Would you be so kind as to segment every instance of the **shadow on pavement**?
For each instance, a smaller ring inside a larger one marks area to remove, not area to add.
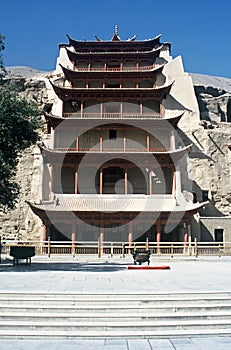
[[[96,263],[98,262],[64,262],[34,262],[30,265],[26,265],[25,263],[21,263],[17,265],[13,266],[13,264],[11,261],[7,261],[0,264],[0,272],[21,272],[54,271],[60,271],[97,272],[114,272],[124,270],[126,270],[128,265],[127,263],[102,262]]]

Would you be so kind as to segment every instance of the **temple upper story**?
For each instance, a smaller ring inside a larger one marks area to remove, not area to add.
[[[104,52],[108,53],[115,52],[136,52],[134,53],[141,52],[150,51],[158,48],[163,45],[168,45],[170,48],[170,43],[161,44],[160,41],[161,35],[159,35],[154,38],[146,40],[136,40],[137,36],[138,35],[134,35],[133,37],[126,40],[121,40],[118,34],[118,29],[115,29],[114,35],[111,40],[107,40],[105,41],[95,35],[96,41],[90,41],[82,40],[82,41],[74,39],[67,35],[69,41],[69,45],[61,44],[60,47],[65,46],[72,46],[76,52]]]

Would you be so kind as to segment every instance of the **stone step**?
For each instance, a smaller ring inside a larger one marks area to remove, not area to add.
[[[6,307],[17,308],[18,306],[27,308],[32,307],[40,307],[47,308],[45,307],[67,308],[93,308],[104,308],[106,309],[111,307],[116,308],[124,308],[122,309],[131,308],[138,308],[136,309],[145,308],[170,308],[191,307],[195,307],[202,308],[211,306],[212,307],[223,307],[224,305],[229,309],[231,306],[231,301],[211,300],[209,302],[201,300],[197,302],[188,300],[184,302],[182,301],[144,301],[139,301],[135,302],[134,300],[123,302],[125,301],[101,301],[103,302],[93,300],[89,301],[73,301],[71,300],[63,302],[52,300],[53,301],[45,300],[35,301],[31,300],[15,301],[9,300],[0,301],[0,308]]]
[[[59,332],[60,330],[68,332],[72,331],[77,333],[80,331],[105,331],[103,332],[117,330],[119,336],[121,331],[129,331],[133,330],[134,332],[138,330],[146,332],[154,330],[177,330],[175,329],[184,330],[188,330],[192,329],[196,330],[205,328],[211,331],[215,328],[218,329],[231,329],[231,324],[230,320],[182,320],[184,321],[178,320],[152,321],[148,320],[136,321],[131,320],[116,322],[106,320],[100,321],[93,320],[93,322],[87,321],[69,322],[65,321],[59,322],[34,321],[29,323],[26,321],[16,320],[10,320],[6,321],[0,321],[0,330],[11,330],[13,334],[17,330],[37,330],[38,332],[48,330],[46,331],[53,330],[54,333]]]
[[[80,306],[85,304],[92,305],[103,305],[107,306],[111,304],[125,305],[129,302],[130,305],[154,305],[163,304],[167,306],[178,305],[192,305],[199,304],[197,305],[214,304],[222,304],[226,303],[231,305],[231,297],[212,297],[208,298],[204,297],[199,299],[200,298],[192,298],[189,296],[185,298],[180,299],[180,298],[175,299],[171,297],[166,296],[166,298],[154,298],[145,296],[137,299],[133,296],[129,298],[122,298],[105,297],[99,298],[92,294],[91,298],[78,298],[78,296],[67,296],[64,298],[49,297],[45,296],[44,297],[26,296],[26,295],[22,297],[16,296],[0,296],[0,305],[9,304],[15,305],[19,303],[21,304],[32,305],[42,304],[45,305],[47,304],[52,305],[78,305]]]
[[[130,304],[121,306],[117,305],[109,304],[108,306],[102,305],[90,305],[86,304],[81,306],[76,304],[72,305],[60,306],[46,304],[46,305],[41,304],[36,305],[10,304],[8,305],[0,305],[0,313],[5,312],[22,312],[33,313],[37,311],[40,312],[52,312],[56,311],[58,313],[66,312],[71,313],[81,312],[87,314],[100,313],[104,314],[108,314],[112,312],[120,312],[124,313],[134,311],[134,310],[138,313],[148,311],[158,313],[164,313],[166,314],[171,313],[184,312],[188,313],[189,309],[192,312],[200,312],[204,314],[209,311],[209,312],[224,311],[231,313],[231,304],[221,304],[199,305],[176,305],[168,306],[159,304],[155,306],[145,305],[137,305],[135,306]]]
[[[192,329],[188,330],[179,329],[169,330],[154,330],[149,331],[133,330],[121,330],[118,335],[118,330],[96,331],[89,330],[83,331],[78,330],[78,332],[74,331],[59,330],[58,332],[43,330],[38,331],[25,329],[21,330],[14,330],[14,332],[11,330],[0,330],[0,339],[50,339],[54,340],[69,339],[104,339],[105,337],[110,338],[141,338],[156,338],[183,337],[198,336],[198,337],[207,336],[213,334],[213,336],[230,336],[231,332],[231,328],[225,328],[213,329],[212,334],[210,330],[202,328],[196,330]]]
[[[135,337],[139,336],[143,337],[172,336],[186,336],[202,334],[220,334],[231,335],[231,302],[230,293],[165,293],[164,297],[161,293],[133,294],[122,293],[118,294],[97,294],[41,293],[22,293],[0,293],[0,338],[5,339],[14,338],[17,334],[22,338],[47,338],[88,337],[92,338],[107,337]]]
[[[102,320],[107,321],[119,322],[124,321],[153,321],[162,321],[173,320],[177,321],[190,320],[226,320],[231,323],[231,312],[206,312],[206,314],[191,312],[190,311],[182,313],[183,312],[171,313],[164,313],[160,314],[153,312],[145,312],[133,313],[129,312],[123,313],[116,312],[108,313],[93,313],[89,314],[83,313],[59,313],[45,312],[41,311],[39,312],[35,312],[30,314],[26,312],[22,312],[18,313],[14,312],[1,312],[0,317],[0,321],[8,321],[12,320],[21,322],[22,321],[26,321],[30,323],[36,321],[42,320],[46,322],[53,322],[51,321],[62,322],[66,321],[69,322],[77,322],[81,320],[83,322],[90,322]]]
[[[150,300],[209,300],[214,299],[223,300],[231,300],[231,292],[203,292],[199,293],[195,292],[186,292],[178,293],[180,292],[170,293],[166,292],[160,293],[122,293],[118,292],[102,293],[89,293],[57,292],[14,292],[14,293],[5,291],[7,292],[0,292],[0,300],[8,299],[15,300],[31,299],[36,300],[53,299],[57,300],[64,301],[68,298],[80,300],[118,300]]]

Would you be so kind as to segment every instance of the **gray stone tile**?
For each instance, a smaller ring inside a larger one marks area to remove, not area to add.
[[[1,340],[1,350],[15,350],[16,348],[16,341],[5,340]]]
[[[173,348],[176,350],[202,350],[198,345],[194,343],[193,339],[189,338],[180,338],[178,339],[171,339],[172,345],[173,343]],[[209,347],[208,349],[211,350]],[[206,349],[207,350],[207,347]]]
[[[197,345],[199,349],[219,350],[230,350],[231,348],[231,337],[207,337],[205,338],[194,338],[192,339],[194,343],[195,344]]]
[[[151,347],[148,340],[146,339],[128,339],[128,349],[131,350],[151,350]]]
[[[128,350],[127,345],[103,345],[105,346],[101,349],[106,350]]]
[[[72,349],[81,350],[100,350],[104,349],[104,345],[105,341],[103,340],[55,340],[57,341],[51,340],[39,340],[33,339],[35,340],[1,340],[0,349],[3,350],[61,350],[74,350]]]
[[[103,349],[106,350],[128,350],[127,343],[128,342],[124,339],[106,339],[105,342]]]
[[[149,344],[150,342],[151,348],[153,350],[175,350],[170,340],[168,339],[149,339]]]

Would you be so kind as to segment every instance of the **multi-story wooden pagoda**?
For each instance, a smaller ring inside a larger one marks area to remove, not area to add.
[[[44,225],[43,239],[62,240],[96,240],[119,241],[145,240],[147,238],[152,241],[188,241],[190,223],[192,216],[200,210],[205,203],[198,203],[192,200],[188,188],[182,186],[182,168],[185,170],[190,144],[184,144],[177,131],[177,126],[180,120],[189,111],[170,94],[174,83],[164,72],[170,58],[170,43],[160,43],[160,35],[150,40],[137,41],[135,37],[125,41],[119,38],[117,27],[111,41],[104,41],[96,37],[96,41],[77,41],[68,36],[69,44],[61,44],[57,70],[57,78],[51,82],[57,98],[57,102],[50,113],[45,115],[51,133],[50,137],[41,147],[43,162],[42,197],[39,202],[29,203],[34,213],[40,217]]]

